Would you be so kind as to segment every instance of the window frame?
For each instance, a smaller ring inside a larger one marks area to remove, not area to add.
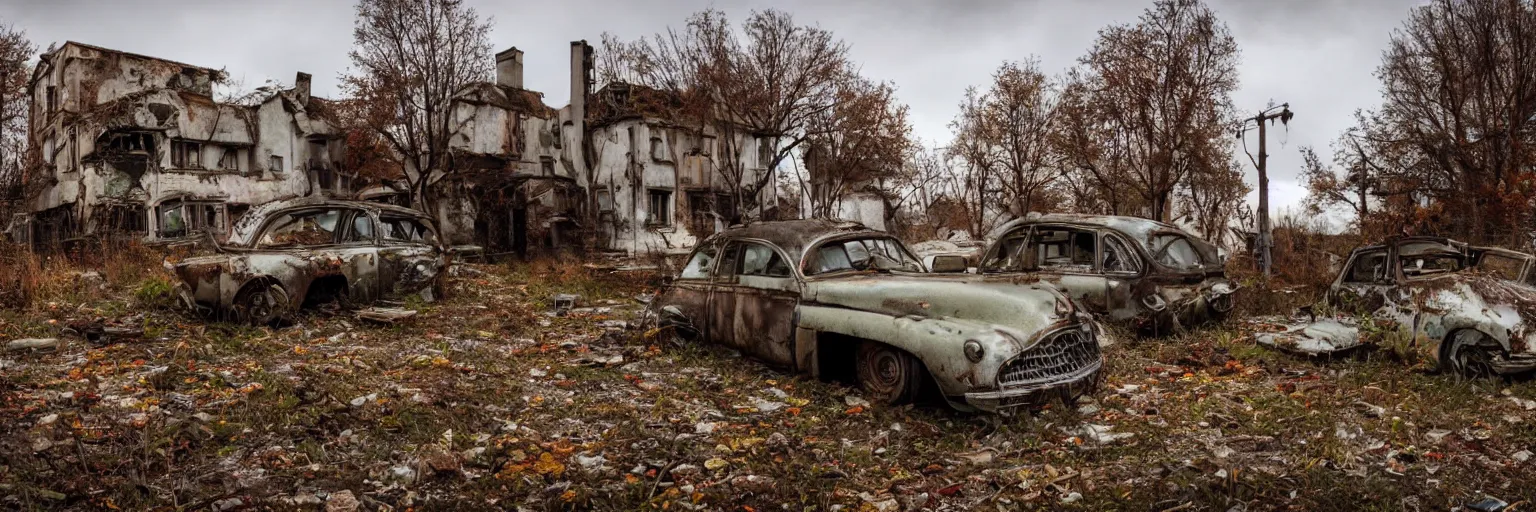
[[[649,227],[670,227],[674,225],[675,219],[673,190],[662,188],[647,188],[647,207],[645,225]],[[657,208],[657,198],[659,194],[665,204],[661,208]],[[665,214],[658,220],[658,210]]]
[[[409,215],[393,214],[380,214],[375,225],[375,237],[379,245],[383,246],[406,245],[422,245],[432,246],[440,244],[440,235],[433,224],[421,218]],[[427,233],[431,235],[431,241],[404,240],[385,236],[384,231],[385,224],[394,219],[408,220],[416,223]]]
[[[340,206],[317,205],[300,207],[285,210],[268,215],[263,221],[261,228],[251,242],[251,247],[260,250],[285,250],[322,247],[330,247],[352,243],[341,241],[343,230],[350,230],[351,216],[358,213],[367,214],[355,208]],[[336,228],[332,233],[332,239],[330,243],[320,244],[267,247],[264,242],[273,226],[277,221],[287,216],[317,212],[329,211],[334,210],[340,212]]]
[[[163,239],[180,239],[204,232],[219,234],[226,234],[231,226],[227,203],[219,200],[203,200],[178,197],[164,200],[154,206],[155,215],[154,236]],[[167,234],[164,224],[167,212],[180,209],[183,226],[179,234]],[[188,206],[199,208],[198,214],[206,213],[202,208],[212,208],[216,225],[211,230],[201,215],[190,215]]]
[[[205,169],[202,159],[203,146],[202,142],[183,139],[172,139],[171,144],[171,167],[177,169],[184,169],[201,170]]]
[[[1358,250],[1353,255],[1344,269],[1339,279],[1340,284],[1347,285],[1353,284],[1358,285],[1373,285],[1388,284],[1394,281],[1396,273],[1395,269],[1391,268],[1394,264],[1393,254],[1395,251],[1387,247],[1378,247]],[[1361,281],[1353,280],[1355,267],[1362,262],[1366,255],[1379,253],[1383,261],[1383,265],[1387,266],[1381,275],[1376,275],[1372,281]]]
[[[1141,253],[1137,250],[1135,244],[1126,237],[1111,231],[1101,231],[1098,268],[1101,273],[1107,276],[1141,276],[1146,270],[1147,266],[1143,260]],[[1120,270],[1110,271],[1104,260],[1111,240],[1122,247],[1128,255],[1131,265],[1135,269],[1130,271]]]
[[[687,262],[679,271],[677,279],[690,281],[709,282],[713,281],[716,274],[715,268],[719,266],[720,254],[723,244],[721,240],[706,240],[706,242],[701,244],[690,254]],[[688,268],[699,255],[706,251],[713,251],[713,252],[704,275],[696,277],[686,275]]]

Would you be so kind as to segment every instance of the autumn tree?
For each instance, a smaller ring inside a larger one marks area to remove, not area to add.
[[[903,170],[904,157],[907,153],[911,128],[907,120],[908,107],[894,98],[894,87],[888,83],[877,83],[854,75],[837,84],[832,107],[816,113],[807,122],[807,139],[801,147],[809,182],[804,184],[809,192],[811,212],[816,217],[829,218],[835,215],[838,202],[849,192],[872,188],[883,196],[889,191],[879,188],[883,182],[896,179]]]
[[[353,50],[349,53],[353,68],[341,78],[344,91],[371,111],[358,114],[399,158],[414,206],[430,211],[428,186],[454,171],[448,142],[463,129],[465,121],[453,117],[452,96],[468,84],[489,80],[491,70],[490,22],[484,20],[461,0],[360,0],[356,7]]]
[[[1053,202],[1053,194],[1049,188],[1059,178],[1058,157],[1051,143],[1056,120],[1059,95],[1058,87],[1040,71],[1038,60],[1032,59],[1022,62],[1004,62],[992,76],[992,82],[985,92],[968,91],[974,96],[961,105],[960,119],[954,125],[969,131],[956,135],[979,147],[969,156],[985,159],[979,165],[993,167],[1008,199],[1008,207],[1014,216],[1020,216]]]
[[[988,139],[982,136],[985,129],[979,116],[958,115],[949,125],[955,136],[946,155],[961,164],[952,169],[949,189],[953,191],[951,198],[964,218],[967,230],[975,237],[979,237],[991,227],[991,222],[997,215],[988,216],[988,205],[1002,202],[1001,191],[995,186],[1002,181],[998,178],[1001,165]],[[984,94],[973,87],[969,87],[960,106],[961,112],[975,112],[984,108],[985,101]]]
[[[1238,45],[1223,22],[1200,0],[1159,0],[1134,23],[1103,28],[1088,54],[1079,59],[1079,67],[1069,74],[1059,120],[1058,149],[1069,171],[1080,175],[1071,180],[1078,186],[1098,187],[1098,202],[1113,213],[1138,215],[1167,221],[1174,211],[1175,194],[1194,173],[1225,171],[1234,117],[1230,96],[1237,86]]]
[[[20,198],[25,149],[27,142],[27,119],[28,111],[27,88],[30,70],[28,63],[36,54],[36,47],[32,44],[23,31],[9,25],[0,25],[0,207]],[[0,214],[7,213],[4,208],[0,208]]]
[[[721,11],[705,10],[690,17],[682,30],[671,29],[648,38],[627,42],[605,35],[603,55],[597,60],[605,81],[622,81],[678,94],[679,105],[672,113],[681,120],[715,136],[717,145],[712,156],[713,165],[735,194],[740,213],[749,213],[757,204],[761,190],[774,181],[774,170],[815,134],[813,123],[837,105],[842,83],[852,75],[847,57],[848,46],[823,28],[796,24],[790,13],[771,9],[751,12],[738,31]],[[760,144],[768,146],[761,157],[750,152]],[[766,169],[759,175],[752,169]]]
[[[1237,220],[1237,213],[1244,204],[1246,196],[1251,189],[1244,182],[1244,168],[1238,162],[1229,160],[1226,166],[1213,163],[1206,163],[1199,166],[1199,172],[1192,172],[1176,193],[1176,209],[1180,218],[1192,225],[1199,236],[1206,240],[1223,246],[1228,237],[1227,229]]]
[[[1386,145],[1374,142],[1370,132],[1372,120],[1366,113],[1356,112],[1357,125],[1347,130],[1332,144],[1332,157],[1325,161],[1312,147],[1301,148],[1303,164],[1300,180],[1309,193],[1302,205],[1309,214],[1316,216],[1333,209],[1342,208],[1352,215],[1361,231],[1366,233],[1376,211],[1371,207],[1385,191],[1380,186],[1380,177],[1395,172],[1378,159],[1385,156]]]
[[[1536,164],[1536,44],[1536,8],[1531,3],[1508,0],[1438,0],[1414,9],[1402,28],[1394,32],[1377,73],[1382,83],[1383,103],[1375,113],[1373,126],[1348,141],[1360,140],[1360,149],[1345,148],[1362,155],[1363,161],[1380,163],[1359,169],[1369,175],[1355,184],[1375,188],[1385,208],[1412,208],[1413,214],[1400,222],[1420,225],[1426,230],[1487,242],[1528,243],[1536,184],[1531,165]]]

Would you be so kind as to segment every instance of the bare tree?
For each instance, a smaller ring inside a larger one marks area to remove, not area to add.
[[[979,116],[966,116],[964,112],[975,112],[983,108],[986,99],[974,86],[967,89],[965,98],[960,105],[961,113],[950,125],[955,137],[949,149],[949,155],[964,164],[956,170],[953,187],[957,192],[956,202],[960,204],[968,229],[973,236],[979,237],[989,226],[986,206],[996,196],[989,193],[989,186],[1000,181],[996,177],[1001,164],[987,139],[981,136],[985,131]]]
[[[888,83],[877,83],[858,77],[849,77],[837,86],[835,106],[810,118],[807,124],[809,136],[801,151],[809,173],[810,206],[815,217],[832,217],[839,201],[848,193],[860,188],[878,186],[882,181],[894,179],[902,171],[911,129],[907,121],[908,108],[894,99],[894,87]]]
[[[965,119],[959,124],[972,132],[965,136],[984,146],[989,160],[997,165],[1001,183],[1010,200],[1008,204],[1014,215],[1021,216],[1041,206],[1040,202],[1051,195],[1049,188],[1060,175],[1057,166],[1057,154],[1051,144],[1059,98],[1059,90],[1039,69],[1038,60],[1032,59],[1022,62],[1006,62],[992,75],[992,83],[976,102],[967,102],[959,115]]]
[[[26,36],[25,32],[9,25],[0,25],[0,206],[20,198],[27,140],[29,103],[26,96],[30,69],[28,63],[36,54],[37,49]],[[0,214],[7,213],[4,208],[0,208]]]
[[[1073,172],[1087,174],[1075,182],[1106,188],[1103,193],[1111,210],[1167,221],[1173,210],[1174,194],[1192,173],[1202,171],[1201,165],[1222,168],[1231,143],[1228,136],[1234,118],[1230,96],[1237,86],[1238,46],[1223,22],[1200,0],[1159,0],[1133,24],[1102,28],[1097,41],[1070,76],[1064,102],[1060,151]],[[1136,197],[1131,198],[1114,189],[1125,189]]]
[[[1201,171],[1192,173],[1181,187],[1177,195],[1177,206],[1181,213],[1181,217],[1192,225],[1201,237],[1209,241],[1225,246],[1228,228],[1236,218],[1236,213],[1244,203],[1245,196],[1251,189],[1243,181],[1243,167],[1236,162],[1230,162],[1226,167],[1210,164],[1198,166]]]
[[[354,49],[349,53],[354,68],[341,77],[343,89],[352,97],[377,110],[362,116],[400,158],[413,204],[430,212],[428,186],[454,171],[448,142],[463,129],[464,122],[453,117],[452,99],[464,86],[490,78],[490,21],[482,21],[474,9],[465,6],[462,0],[359,0],[354,30]]]
[[[604,37],[605,56],[598,60],[603,80],[628,82],[678,94],[680,101],[674,113],[702,130],[707,129],[718,137],[713,158],[715,169],[731,187],[743,214],[755,207],[761,191],[774,180],[774,170],[813,135],[812,120],[836,106],[838,85],[852,73],[847,58],[847,45],[820,27],[796,25],[790,14],[771,9],[750,13],[739,33],[721,11],[707,10],[691,16],[683,30],[672,30],[627,44],[609,36]],[[749,154],[752,140],[769,147],[760,158]],[[752,169],[766,169],[762,174],[753,174]]]
[[[1362,170],[1374,176],[1360,184],[1375,187],[1385,200],[1379,213],[1396,217],[1401,222],[1421,222],[1426,229],[1479,241],[1528,243],[1535,208],[1530,191],[1536,184],[1536,150],[1531,149],[1536,142],[1536,5],[1512,0],[1436,0],[1415,9],[1402,28],[1394,33],[1377,74],[1382,81],[1383,103],[1369,127],[1351,136],[1347,149],[1364,157]]]

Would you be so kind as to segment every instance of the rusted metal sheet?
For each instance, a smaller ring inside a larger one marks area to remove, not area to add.
[[[1095,387],[1103,362],[1097,343],[1098,325],[1055,287],[1027,279],[1013,280],[967,274],[930,274],[903,244],[889,235],[853,224],[824,221],[767,222],[728,230],[701,243],[670,287],[653,303],[662,324],[715,343],[729,345],[763,360],[818,375],[857,373],[864,390],[878,397],[903,395],[912,389],[905,372],[921,372],[922,383],[932,382],[953,405],[962,409],[1001,410],[1058,396],[1076,396]]]

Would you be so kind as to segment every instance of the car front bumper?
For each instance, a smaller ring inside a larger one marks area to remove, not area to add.
[[[1044,384],[990,391],[967,392],[964,396],[964,403],[973,408],[988,412],[999,412],[1021,407],[1028,407],[1044,405],[1054,399],[1060,398],[1064,401],[1094,392],[1099,385],[1102,374],[1103,359],[1059,380]]]

